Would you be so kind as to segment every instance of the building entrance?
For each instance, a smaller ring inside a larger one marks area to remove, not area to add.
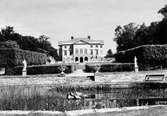
[[[83,57],[80,57],[80,63],[83,63]]]

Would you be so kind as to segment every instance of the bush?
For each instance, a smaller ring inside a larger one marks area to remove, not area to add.
[[[16,41],[15,41],[7,40],[9,41],[1,42],[0,43],[0,48],[19,48],[19,46]]]
[[[3,48],[1,49],[0,50],[0,65],[1,67],[5,67],[6,69],[5,74],[9,75],[12,74],[13,74],[12,69],[12,68],[16,66],[23,65],[22,62],[24,58],[26,60],[28,65],[34,65],[45,64],[47,60],[47,56],[44,54],[36,52],[28,51],[19,49],[7,48]]]
[[[3,48],[4,49],[0,49],[0,66],[15,66],[22,65],[23,58],[24,60],[25,58],[29,66],[30,65],[34,65],[45,64],[47,59],[47,56],[44,54],[36,52],[28,51],[19,49],[15,49]]]
[[[27,73],[28,75],[43,74],[56,74],[61,73],[60,66],[61,65],[43,65],[39,66],[31,66],[27,67]],[[17,66],[19,67],[16,67],[13,69],[14,73],[14,75],[21,75],[22,73],[22,71],[23,67],[21,66]],[[66,65],[65,73],[70,73],[74,70],[73,69],[72,65]]]
[[[133,71],[134,69],[134,64],[132,63],[112,63],[110,64],[101,64],[101,66],[99,70],[101,72],[113,72],[128,71]],[[96,68],[95,70],[96,65],[95,64],[93,65],[94,64],[90,65],[92,64],[87,64],[85,67],[85,71],[88,72],[95,72]]]
[[[138,60],[139,69],[142,70],[148,70],[152,68],[153,67],[161,66],[165,68],[167,67],[167,45],[144,45],[139,47],[133,48],[125,51],[117,52],[119,53],[115,54],[116,62],[122,62],[120,63],[129,62],[134,62],[134,57],[136,56]]]

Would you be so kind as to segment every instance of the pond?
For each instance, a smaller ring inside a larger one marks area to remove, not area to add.
[[[35,92],[33,89],[32,91],[32,86],[27,89],[27,87],[12,87],[4,88],[1,87],[0,100],[0,110],[44,110],[65,111],[73,110],[88,109],[92,109],[97,108],[95,109],[105,108],[126,107],[132,106],[153,105],[159,105],[161,104],[166,105],[167,103],[167,86],[154,86],[158,84],[150,86],[149,87],[147,83],[146,85],[148,86],[131,87],[127,88],[117,88],[103,89],[105,88],[99,89],[84,89],[70,88],[66,88],[58,87],[62,89],[59,89],[54,87],[46,86],[42,86],[35,87]],[[68,95],[76,95],[80,97],[78,98],[69,98]],[[27,94],[30,89],[31,91],[31,95],[25,95],[25,93]],[[3,90],[7,90],[7,93],[3,92]]]

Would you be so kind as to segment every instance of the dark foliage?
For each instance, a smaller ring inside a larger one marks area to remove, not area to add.
[[[0,44],[0,48],[19,48],[19,46],[16,41],[8,40],[9,41],[1,42]]]
[[[28,75],[43,74],[56,74],[61,73],[60,66],[61,65],[43,65],[39,66],[33,66],[27,67],[27,73]],[[17,75],[21,75],[22,73],[22,71],[23,67],[19,66],[21,67],[15,67],[13,70],[14,74]],[[65,73],[71,73],[72,71],[72,65],[66,65]]]
[[[23,59],[26,59],[28,65],[34,65],[45,64],[47,59],[47,56],[44,54],[36,52],[28,51],[19,49],[9,48],[4,48],[2,49],[1,47],[0,52],[0,66],[1,66],[6,68],[6,72],[4,73],[8,74],[12,74],[13,72],[11,71],[11,67],[12,68],[19,65],[23,65],[22,63]]]
[[[53,48],[51,44],[48,40],[49,40],[49,37],[48,37],[44,35],[42,35],[38,38],[36,38],[32,36],[24,36],[20,34],[15,32],[13,28],[14,27],[7,26],[6,27],[1,29],[0,34],[0,43],[4,43],[3,44],[7,41],[15,41],[18,45],[20,49],[33,51],[37,52],[44,53],[51,56],[56,60],[60,60],[59,59],[57,52],[57,49]],[[8,44],[7,42],[6,44]]]
[[[136,56],[138,60],[139,69],[142,70],[148,70],[152,68],[153,69],[157,67],[162,67],[166,68],[167,66],[167,45],[145,45],[135,48],[124,51],[118,52],[115,56],[117,62],[132,62],[133,64],[134,60],[135,55]]]
[[[113,53],[111,49],[110,48],[107,52],[107,56],[106,54],[105,58],[112,58],[113,57]]]
[[[102,64],[99,70],[101,72],[114,72],[129,71],[133,71],[134,69],[134,64],[128,63],[124,63],[126,64],[122,63],[117,64],[115,63],[116,64],[113,63],[111,64]],[[88,72],[95,72],[96,70],[96,65],[86,65],[85,67],[85,71]]]
[[[135,25],[134,23],[130,23],[126,25],[122,26],[117,26],[117,28],[115,30],[115,37],[114,39],[118,46],[117,45],[117,50],[118,52],[124,50],[130,49],[139,46],[144,45],[161,44],[167,44],[167,5],[165,5],[165,7],[159,10],[158,13],[162,14],[164,17],[161,21],[157,22],[153,22],[148,26],[146,26],[143,22],[143,24],[139,26],[140,25]]]

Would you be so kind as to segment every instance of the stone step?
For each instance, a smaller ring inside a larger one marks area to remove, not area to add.
[[[84,70],[85,68],[85,64],[78,64],[77,66],[76,64],[76,69],[80,69]]]

